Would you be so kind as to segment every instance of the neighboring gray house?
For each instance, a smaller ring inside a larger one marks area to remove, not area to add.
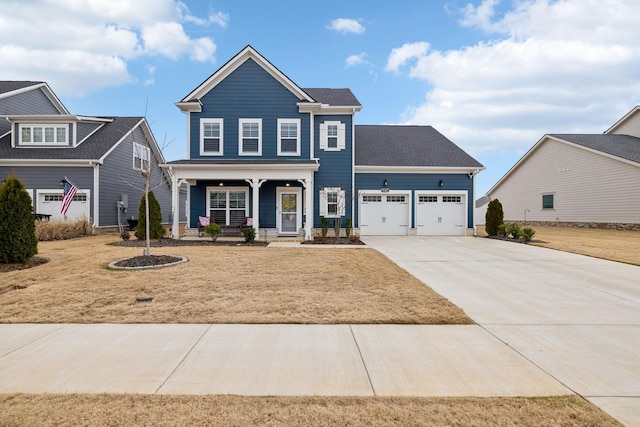
[[[522,221],[551,224],[640,229],[640,106],[637,106],[602,134],[546,134],[487,192],[487,197],[482,199],[485,203],[492,199],[499,199],[503,207],[505,222]]]
[[[66,177],[80,189],[66,214],[67,218],[87,217],[98,227],[111,227],[127,224],[126,219],[137,219],[139,203],[144,191],[144,180],[139,169],[146,161],[151,163],[151,186],[161,206],[163,221],[169,223],[171,219],[171,205],[170,172],[157,166],[165,161],[145,117],[90,117],[70,114],[45,82],[0,81],[0,180],[14,173],[22,181],[33,200],[34,213],[50,215],[55,218],[64,216],[60,213],[63,188],[60,181]]]

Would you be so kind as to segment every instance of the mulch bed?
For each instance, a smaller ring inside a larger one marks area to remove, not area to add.
[[[303,244],[310,245],[318,244],[323,245],[321,244],[334,245],[365,245],[359,238],[351,239],[345,237],[335,238],[327,238],[317,237],[312,240],[304,241]]]
[[[125,267],[129,268],[138,267],[148,267],[165,265],[179,262],[182,258],[174,256],[168,255],[143,255],[129,258],[123,259],[115,263],[115,267]]]
[[[214,242],[209,240],[185,240],[165,238],[161,239],[150,240],[150,247],[167,247],[190,246],[249,246],[256,247],[267,246],[268,242],[257,241],[250,243],[242,241],[218,241]],[[146,247],[146,240],[134,239],[123,240],[112,243],[113,246],[136,247]]]
[[[34,267],[45,264],[50,261],[49,259],[35,256],[30,260],[25,263],[0,263],[0,273],[31,268]]]

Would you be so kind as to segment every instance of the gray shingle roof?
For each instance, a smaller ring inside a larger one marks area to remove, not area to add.
[[[9,92],[27,87],[41,84],[44,82],[34,81],[0,81],[0,94]]]
[[[317,164],[317,160],[301,159],[183,159],[179,160],[165,162],[170,165],[222,165],[226,164],[231,165],[244,165],[248,164],[263,165],[279,164],[282,165],[313,165]]]
[[[355,130],[355,166],[402,166],[425,167],[458,167],[483,168],[481,164],[431,126],[372,125],[356,125]]]
[[[318,102],[334,106],[362,106],[350,89],[346,88],[339,89],[323,88],[303,88],[304,91],[311,97]]]
[[[101,158],[107,151],[140,121],[143,117],[115,117],[112,122],[107,123],[76,148],[51,147],[53,148],[41,147],[11,148],[11,143],[10,134],[0,140],[0,159],[25,160],[81,160],[83,159],[94,160]]]
[[[550,134],[550,136],[608,154],[638,163],[640,163],[640,138],[627,135],[613,134]]]

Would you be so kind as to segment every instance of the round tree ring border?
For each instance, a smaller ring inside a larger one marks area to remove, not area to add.
[[[117,263],[124,260],[130,259],[135,257],[124,258],[110,262],[108,266],[109,269],[120,270],[138,270],[153,269],[164,268],[174,266],[188,261],[188,258],[182,256],[168,255],[177,258],[181,258],[177,261],[165,264],[144,266],[124,267],[116,266]]]

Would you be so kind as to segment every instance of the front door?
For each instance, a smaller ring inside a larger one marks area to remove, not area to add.
[[[301,204],[302,194],[300,188],[286,187],[281,187],[277,189],[277,225],[279,234],[286,235],[293,235],[297,234],[302,226],[301,221]]]

